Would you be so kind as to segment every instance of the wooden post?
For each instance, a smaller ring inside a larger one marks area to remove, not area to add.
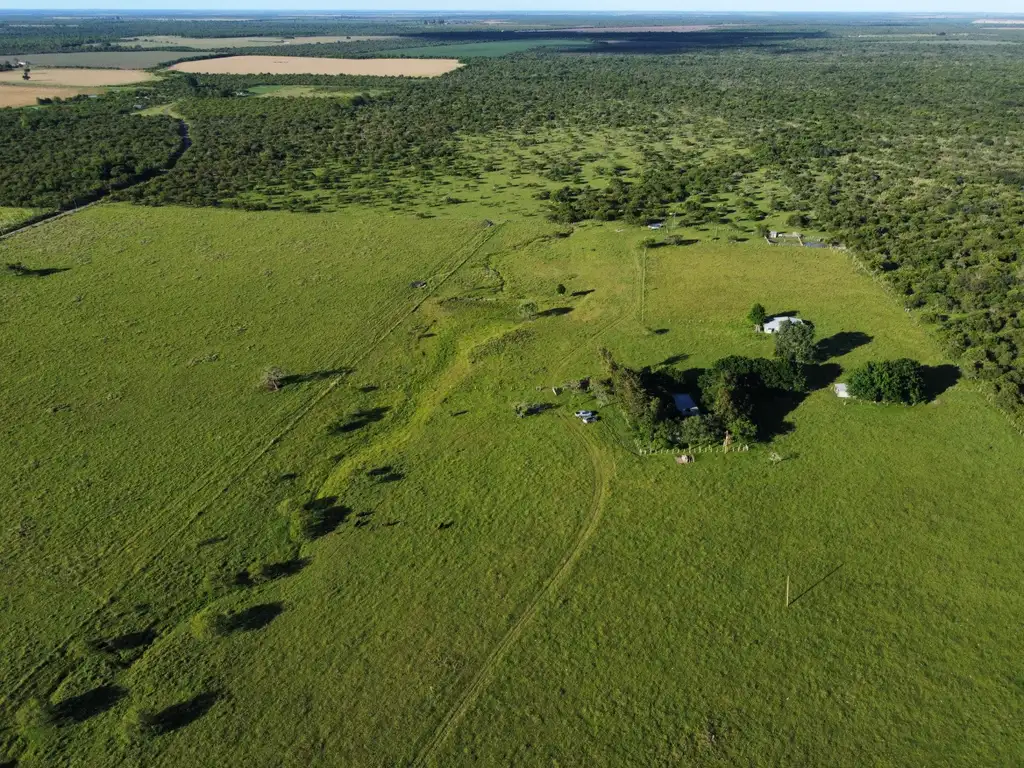
[[[788,573],[786,579],[786,607],[790,606],[790,581]]]

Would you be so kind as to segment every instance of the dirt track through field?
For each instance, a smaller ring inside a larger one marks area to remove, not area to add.
[[[447,73],[461,66],[457,59],[382,59],[335,59],[331,58],[275,56],[231,56],[220,58],[181,62],[172,66],[171,70],[202,74],[296,74],[433,77]]]
[[[593,493],[590,506],[575,540],[546,581],[542,584],[517,620],[507,631],[488,656],[481,667],[437,727],[419,748],[411,763],[412,766],[426,766],[458,725],[485,688],[493,673],[538,613],[544,601],[558,590],[581,557],[599,525],[605,500],[609,491],[609,482],[615,471],[614,457],[604,455],[593,435],[583,431],[585,427],[573,423],[570,417],[564,417],[570,419],[570,428],[583,445],[592,463],[593,475]],[[621,314],[587,334],[586,341],[591,342],[628,318],[629,314]],[[567,355],[552,378],[559,381],[575,355]],[[580,343],[576,349],[587,348],[586,344]]]
[[[593,468],[593,495],[583,522],[572,545],[565,553],[553,571],[536,592],[520,616],[499,641],[438,726],[412,760],[412,766],[427,766],[435,756],[438,750],[455,729],[486,687],[495,671],[549,598],[554,595],[567,578],[585,551],[600,522],[605,499],[608,494],[610,477],[614,474],[614,460],[603,455],[594,437],[584,433],[585,426],[570,423],[570,429],[586,450]],[[567,421],[572,417],[564,416]]]

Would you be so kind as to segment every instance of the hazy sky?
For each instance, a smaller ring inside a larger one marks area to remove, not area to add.
[[[514,0],[388,0],[384,2],[369,0],[193,0],[0,0],[0,9],[54,9],[127,10],[138,9],[175,11],[196,10],[211,14],[219,10],[242,11],[367,11],[410,10],[415,11],[474,11],[500,16],[501,11],[541,11],[640,12],[763,11],[913,12],[917,13],[948,12],[968,13],[983,17],[995,14],[1024,13],[1021,0],[983,0],[976,2],[961,0],[688,0],[682,2],[667,0]]]

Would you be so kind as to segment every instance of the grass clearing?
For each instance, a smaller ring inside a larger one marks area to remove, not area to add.
[[[0,207],[0,230],[7,229],[42,213],[43,209],[10,207]]]
[[[770,355],[771,340],[752,333],[743,317],[754,301],[815,320],[820,338],[858,331],[871,339],[830,361],[848,370],[868,359],[909,355],[932,365],[944,362],[927,334],[841,252],[718,240],[710,229],[685,230],[691,245],[642,249],[648,230],[619,223],[578,225],[568,238],[540,218],[499,219],[480,201],[426,219],[355,208],[341,214],[307,215],[102,205],[0,243],[0,256],[66,271],[42,277],[0,277],[1,342],[10,354],[3,409],[5,497],[22,501],[7,517],[0,549],[6,582],[1,663],[21,685],[64,703],[104,685],[124,688],[124,697],[62,729],[48,756],[71,765],[114,765],[130,757],[118,734],[130,708],[192,712],[186,723],[132,749],[141,764],[276,764],[284,752],[307,764],[328,753],[337,764],[694,763],[854,764],[884,749],[894,762],[1011,763],[1016,718],[1022,547],[1013,510],[1024,487],[1019,435],[970,385],[958,384],[930,404],[907,408],[844,402],[822,388],[786,416],[793,428],[747,454],[699,454],[695,466],[678,467],[670,455],[636,456],[614,406],[599,408],[603,420],[585,428],[567,414],[595,404],[586,395],[552,395],[550,385],[598,372],[598,346],[608,346],[627,364],[699,368],[726,354]],[[311,491],[321,497],[334,531],[301,546],[289,540],[277,504]],[[116,668],[90,652],[50,653],[61,639],[121,641],[150,628],[143,644],[120,649]],[[196,637],[189,620],[201,607],[229,616],[223,635]],[[256,560],[282,566],[247,586],[216,586]],[[297,376],[276,394],[257,390],[258,374],[272,364]],[[522,400],[556,406],[539,415],[517,420],[511,407]],[[523,322],[515,309],[529,299],[551,314]],[[783,605],[787,574],[796,600]]]
[[[295,74],[435,77],[451,71],[462,65],[455,59],[337,59],[305,57],[247,56],[230,56],[221,58],[184,62],[173,65],[170,69],[180,71],[204,74]]]

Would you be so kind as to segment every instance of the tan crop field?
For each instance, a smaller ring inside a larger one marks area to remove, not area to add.
[[[71,86],[92,87],[126,85],[156,79],[153,74],[139,70],[50,68],[30,69],[30,81],[24,81],[21,69],[0,73],[0,84],[17,84],[22,87],[45,86]]]
[[[172,70],[201,74],[300,74],[432,77],[441,75],[460,67],[461,63],[455,59],[338,59],[305,57],[244,56],[232,56],[220,58],[183,62],[171,66]]]
[[[37,104],[37,98],[69,98],[84,93],[95,92],[96,89],[41,87],[4,85],[0,85],[0,108],[31,106]]]
[[[227,48],[278,46],[325,43],[356,42],[381,39],[394,39],[398,36],[382,35],[321,36],[302,36],[290,38],[274,37],[232,37],[198,38],[168,35],[154,35],[131,38],[127,38],[122,41],[123,45],[144,48],[185,47],[202,50],[217,50]]]

